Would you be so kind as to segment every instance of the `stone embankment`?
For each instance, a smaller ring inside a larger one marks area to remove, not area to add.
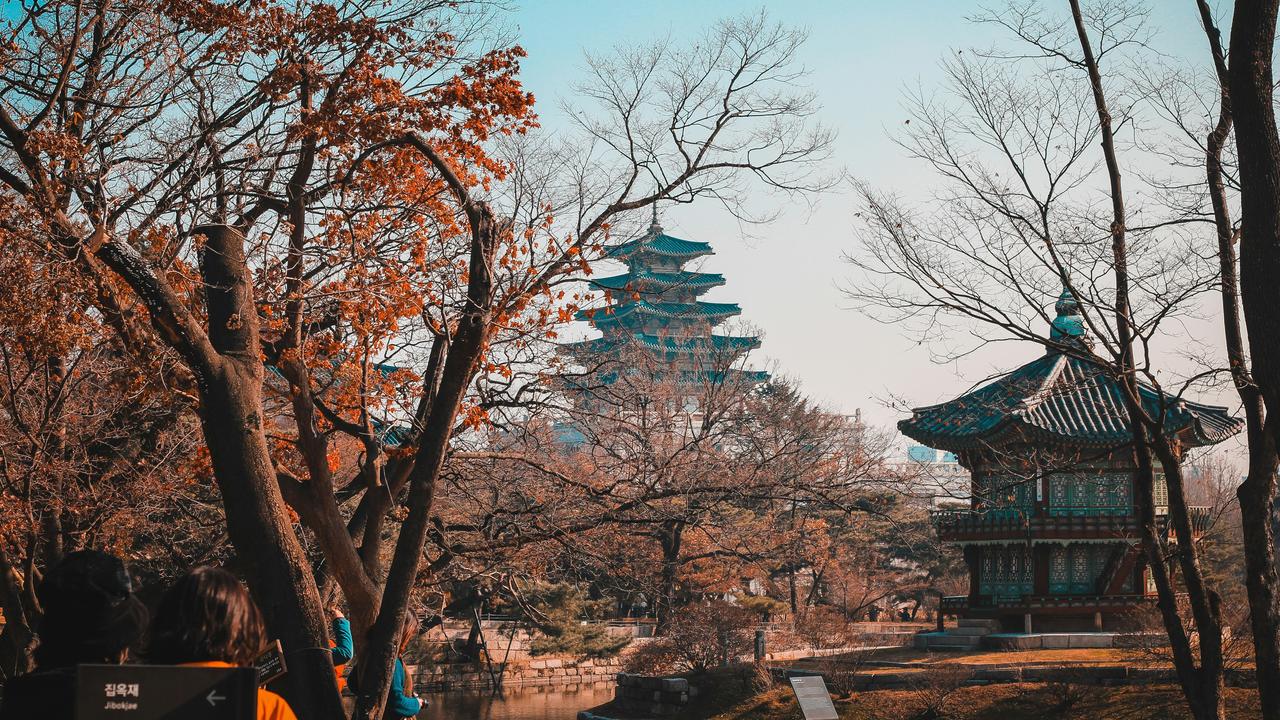
[[[482,623],[482,659],[462,659],[458,651],[466,642],[472,631],[470,622],[450,622],[423,640],[425,658],[420,673],[414,672],[415,686],[426,691],[490,687],[500,683],[507,686],[593,683],[613,680],[623,668],[625,658],[632,649],[648,641],[654,631],[652,622],[607,622],[607,631],[612,635],[631,638],[631,643],[616,658],[580,659],[562,656],[539,656],[532,654],[536,635],[511,621],[486,619]],[[874,647],[909,645],[922,625],[906,623],[858,623],[850,646],[817,649],[808,647],[780,624],[763,625],[767,639],[766,661],[772,662],[843,653]],[[754,659],[748,655],[737,659],[745,661]]]
[[[500,683],[507,686],[555,684],[574,684],[612,681],[622,668],[622,659],[578,660],[554,657],[543,658],[528,658],[489,665],[472,663],[452,664],[434,664],[423,668],[420,676],[412,666],[415,687],[428,691],[436,691],[463,688],[476,688],[491,687]]]
[[[611,705],[612,710],[628,717],[648,717],[659,718],[672,716],[680,712],[698,692],[698,688],[682,677],[645,676],[636,674],[619,673],[616,682],[615,697]],[[611,718],[588,711],[578,713],[578,720],[611,720]]]

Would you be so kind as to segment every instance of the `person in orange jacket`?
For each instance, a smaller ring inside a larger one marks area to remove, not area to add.
[[[151,625],[151,639],[147,659],[152,663],[204,667],[253,667],[255,658],[267,643],[262,614],[246,589],[233,574],[218,568],[202,567],[191,570],[171,587],[160,602]],[[260,687],[257,699],[257,720],[298,720],[283,697]]]

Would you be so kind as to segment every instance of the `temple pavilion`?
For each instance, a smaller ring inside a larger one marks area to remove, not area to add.
[[[562,349],[590,367],[600,358],[617,358],[635,350],[650,359],[675,381],[689,383],[723,380],[727,375],[753,382],[764,382],[768,373],[734,369],[737,359],[760,344],[757,336],[716,334],[716,327],[742,313],[739,304],[708,302],[698,299],[706,292],[725,283],[723,274],[698,272],[685,268],[692,262],[714,254],[710,244],[676,238],[665,233],[655,214],[652,224],[642,237],[607,248],[604,259],[625,262],[626,272],[588,280],[592,287],[605,293],[608,303],[605,307],[580,311],[575,318],[587,321],[602,334],[596,339],[562,345]]]
[[[962,627],[987,622],[993,629],[1029,633],[1122,629],[1133,608],[1154,599],[1155,591],[1141,546],[1134,501],[1134,467],[1122,391],[1116,379],[1087,357],[1091,341],[1074,297],[1066,290],[1057,301],[1049,337],[1055,341],[1042,356],[952,401],[915,410],[897,425],[905,435],[931,447],[953,452],[971,475],[971,497],[968,508],[935,511],[933,521],[941,541],[962,547],[969,578],[968,595],[943,598],[943,612],[960,616]],[[1154,388],[1142,386],[1143,401],[1153,409],[1165,407],[1164,431],[1184,450],[1218,443],[1239,432],[1244,424],[1223,408],[1160,395]],[[1167,493],[1162,475],[1157,471],[1155,492],[1158,520],[1167,513]],[[1208,519],[1207,508],[1192,508],[1197,531],[1203,531]]]

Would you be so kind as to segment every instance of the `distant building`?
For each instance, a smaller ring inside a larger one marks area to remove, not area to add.
[[[734,369],[735,362],[745,353],[759,346],[758,337],[717,334],[714,329],[742,311],[737,303],[712,303],[697,299],[708,291],[725,283],[724,275],[686,270],[687,263],[714,253],[709,243],[684,240],[665,234],[656,216],[644,236],[606,249],[606,258],[626,262],[626,273],[588,280],[592,287],[605,292],[610,302],[605,307],[580,311],[576,319],[585,320],[602,333],[599,338],[563,345],[561,349],[590,368],[604,360],[616,359],[635,352],[653,360],[665,377],[684,383],[720,382],[732,374],[735,379],[761,383],[768,379],[768,373]],[[605,365],[598,380],[611,382],[610,374],[626,370]]]
[[[1007,629],[1066,630],[1115,625],[1129,610],[1151,600],[1155,595],[1135,513],[1131,438],[1120,385],[1104,368],[1088,360],[1088,352],[1065,352],[1053,347],[1043,356],[963,396],[939,405],[918,408],[897,426],[906,435],[930,447],[951,451],[971,474],[969,507],[935,512],[934,523],[941,540],[962,547],[971,585],[967,596],[944,599],[944,610],[967,617],[999,621]],[[1239,432],[1244,424],[1222,408],[1159,395],[1154,388],[1142,386],[1142,400],[1153,408],[1165,408],[1164,431],[1184,449],[1216,444]],[[1074,297],[1065,290],[1057,303],[1050,337],[1069,350],[1073,344],[1085,351],[1091,344]],[[1168,505],[1163,478],[1157,475],[1156,505]],[[1208,519],[1207,508],[1192,508],[1198,532]]]
[[[934,463],[938,461],[938,450],[921,445],[913,445],[908,448],[907,454],[910,461],[921,463]]]
[[[889,472],[886,483],[897,491],[936,508],[968,503],[970,499],[970,479],[968,470],[961,465],[954,454],[917,444],[906,447],[904,459],[887,463]]]

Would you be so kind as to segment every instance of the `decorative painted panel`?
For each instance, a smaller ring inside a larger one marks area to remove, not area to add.
[[[1001,475],[983,475],[976,484],[981,505],[990,516],[999,518],[1014,517],[1023,517],[1031,515],[1034,507],[1035,497],[1034,481],[1015,476]]]
[[[990,545],[982,547],[983,565],[984,573],[980,581],[979,593],[1002,599],[1012,599],[1033,592],[1033,573],[1031,563],[1031,556],[1025,544],[1015,545]]]
[[[1092,492],[1090,506],[1101,509],[1108,508],[1111,504],[1110,479],[1105,477],[1092,478],[1090,483]]]
[[[1126,516],[1132,514],[1132,477],[1126,473],[1104,473],[1093,475],[1063,474],[1051,476],[1049,480],[1050,495],[1048,513],[1055,517],[1080,516]]]
[[[1111,554],[1118,547],[1116,543],[1072,543],[1068,545],[1053,545],[1050,554],[1050,593],[1062,595],[1092,595],[1098,593],[1098,582],[1109,561]],[[1134,582],[1131,576],[1126,580],[1125,591],[1130,592]]]
[[[1033,593],[1034,573],[1034,567],[1031,549],[1028,545],[1023,545],[1018,547],[1020,558],[1021,556],[1021,572],[1017,580],[1020,584],[1022,593],[1027,594]]]
[[[1050,485],[1050,505],[1059,508],[1064,508],[1069,505],[1068,498],[1068,478],[1056,474],[1049,479]]]
[[[1154,480],[1154,503],[1157,508],[1167,508],[1168,504],[1168,490],[1166,481],[1162,474],[1157,474]]]
[[[1087,545],[1073,544],[1069,549],[1071,576],[1070,593],[1075,594],[1086,594],[1091,590],[1090,583],[1091,548]]]
[[[1089,488],[1090,482],[1085,478],[1076,476],[1071,479],[1070,496],[1070,502],[1071,506],[1070,511],[1070,515],[1082,516],[1088,514],[1089,494]]]
[[[1059,544],[1054,544],[1051,549],[1050,556],[1050,592],[1055,593],[1065,593],[1069,591],[1069,577],[1067,561],[1067,546]]]
[[[1133,504],[1132,491],[1132,477],[1126,474],[1117,476],[1117,481],[1112,485],[1113,497],[1113,506],[1122,509],[1126,515],[1132,513]]]

